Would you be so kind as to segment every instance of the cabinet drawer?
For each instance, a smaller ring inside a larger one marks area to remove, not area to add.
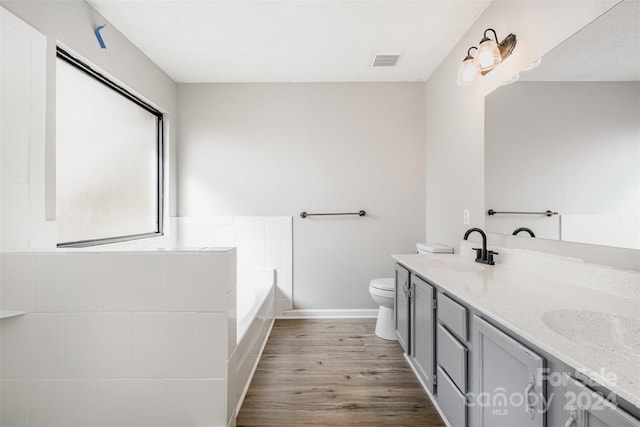
[[[438,325],[437,336],[437,357],[438,363],[448,375],[462,393],[467,393],[467,348],[463,345],[450,333],[441,325]]]
[[[466,308],[451,299],[445,295],[439,292],[437,296],[438,318],[443,325],[463,342],[467,342],[468,336],[468,312]]]
[[[453,427],[466,427],[467,409],[465,396],[460,392],[440,366],[437,367],[437,399],[438,403],[449,423]]]

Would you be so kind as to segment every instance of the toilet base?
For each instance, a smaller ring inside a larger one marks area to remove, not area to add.
[[[379,308],[376,325],[375,334],[380,338],[387,340],[397,341],[397,337],[395,331],[394,311],[393,308],[386,307],[381,305]]]

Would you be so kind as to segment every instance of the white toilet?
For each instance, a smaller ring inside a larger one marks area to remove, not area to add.
[[[370,281],[369,291],[373,299],[379,307],[375,332],[376,336],[386,340],[397,340],[397,336],[395,332],[394,309],[395,287],[395,278],[377,278]],[[416,248],[418,254],[441,253],[453,253],[453,248],[447,246],[436,244],[417,243]]]
[[[395,332],[394,311],[395,287],[395,278],[377,278],[370,281],[369,291],[375,303],[379,305],[375,334],[382,339],[391,340],[398,340]]]

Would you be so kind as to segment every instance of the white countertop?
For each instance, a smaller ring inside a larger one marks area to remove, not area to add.
[[[492,266],[480,264],[456,255],[392,255],[395,260],[441,287],[444,291],[464,302],[561,361],[580,371],[635,406],[640,407],[640,354],[631,350],[618,351],[608,346],[595,343],[581,343],[574,339],[567,338],[554,331],[543,322],[543,314],[553,310],[586,310],[640,320],[640,303],[637,298],[627,298],[592,288],[551,278],[538,276],[514,267],[497,264]],[[465,269],[448,269],[429,259],[451,260],[461,265],[481,266],[483,270],[471,272],[461,271]],[[598,334],[597,325],[578,324],[570,327],[583,328]],[[576,321],[569,315],[567,322]],[[631,333],[640,335],[640,330]]]

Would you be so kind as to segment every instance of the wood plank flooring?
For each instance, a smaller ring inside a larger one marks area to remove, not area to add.
[[[445,425],[407,363],[397,342],[383,340],[374,336],[375,319],[282,319],[275,322],[273,329],[237,419],[237,426],[416,426],[434,427]]]

